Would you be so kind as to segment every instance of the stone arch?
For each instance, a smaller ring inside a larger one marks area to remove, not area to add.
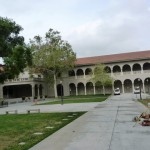
[[[79,82],[77,86],[78,91],[78,95],[85,95],[85,87],[83,83],[81,82]]]
[[[137,77],[134,81],[134,88],[137,87],[141,87],[142,90],[142,79],[138,78]]]
[[[150,63],[147,62],[143,64],[143,70],[150,70]]]
[[[127,93],[132,93],[133,92],[132,85],[132,81],[129,79],[125,79],[124,82],[124,92]]]
[[[57,87],[57,95],[59,96],[63,96],[64,94],[64,89],[62,84],[58,84]]]
[[[125,72],[131,72],[131,68],[130,65],[126,64],[122,67],[122,71]]]
[[[76,85],[74,83],[70,83],[69,85],[70,95],[76,95]]]
[[[150,94],[150,77],[148,77],[144,80],[145,92],[146,93]]]
[[[113,67],[113,73],[120,73],[121,71],[121,70],[120,66],[116,65]]]
[[[87,68],[85,71],[85,75],[91,75],[92,73],[92,69],[91,68]]]
[[[114,83],[114,89],[119,88],[121,93],[122,91],[122,82],[119,80],[115,80]]]
[[[74,70],[70,70],[69,72],[68,70],[68,76],[70,77],[75,76],[75,71]]]
[[[91,82],[87,82],[86,85],[86,89],[88,96],[90,94],[94,94],[94,90],[93,83]]]
[[[84,73],[82,69],[78,69],[76,73],[77,76],[83,76],[84,74]]]
[[[111,68],[109,66],[105,66],[104,70],[108,73],[111,73]]]
[[[141,71],[141,65],[137,63],[133,65],[132,70],[135,71]]]

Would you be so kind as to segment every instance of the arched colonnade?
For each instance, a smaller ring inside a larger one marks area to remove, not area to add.
[[[134,79],[133,81],[130,79],[126,79],[122,81],[120,80],[116,80],[114,81],[112,86],[106,86],[105,88],[99,83],[98,82],[96,83],[89,82],[85,83],[81,82],[75,83],[70,83],[69,85],[70,95],[81,95],[100,94],[104,94],[104,88],[105,90],[105,94],[112,94],[114,89],[117,88],[119,88],[122,94],[123,93],[133,93],[135,87],[141,87],[142,92],[150,94],[150,78],[148,77],[143,80],[139,78]]]
[[[113,75],[118,74],[116,75],[123,74],[130,74],[145,73],[149,72],[150,74],[150,63],[148,62],[144,62],[146,63],[136,63],[130,64],[118,65],[114,65],[110,66],[106,65],[105,70],[112,75],[115,74]],[[94,68],[92,67],[88,67],[86,68],[80,68],[72,70],[68,72],[68,77],[73,77],[78,78],[85,77],[85,76],[93,74],[94,70]]]

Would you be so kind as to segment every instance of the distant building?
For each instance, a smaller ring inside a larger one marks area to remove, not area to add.
[[[150,50],[146,51],[142,51],[126,53],[108,55],[91,57],[81,58],[77,58],[76,65],[74,69],[68,72],[64,72],[61,74],[62,80],[57,79],[57,92],[59,97],[62,92],[64,96],[75,95],[99,94],[103,93],[102,92],[102,87],[97,86],[97,83],[91,82],[90,79],[91,78],[90,74],[93,73],[94,68],[96,63],[101,63],[105,64],[109,74],[114,79],[112,87],[105,87],[107,93],[112,93],[115,88],[119,88],[122,93],[132,93],[136,87],[141,86],[142,92],[146,93],[150,93]],[[32,79],[26,70],[24,73],[19,75],[18,79],[9,80],[5,81],[5,83],[0,85],[0,97],[13,98],[18,98],[24,96],[28,97],[41,96],[46,95],[52,97],[54,96],[54,92],[53,88],[50,88],[40,75],[35,75]]]

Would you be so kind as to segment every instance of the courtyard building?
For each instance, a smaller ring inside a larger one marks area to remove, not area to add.
[[[119,88],[121,93],[133,93],[136,87],[140,87],[142,92],[149,94],[150,92],[150,50],[145,51],[141,51],[125,53],[99,56],[92,57],[78,58],[75,64],[75,68],[67,72],[62,72],[61,77],[57,79],[57,92],[58,96],[80,95],[99,94],[103,94],[103,86],[97,86],[100,84],[90,81],[94,71],[95,65],[100,63],[105,64],[107,72],[112,78],[113,82],[111,86],[106,86],[105,89],[106,94],[112,94],[115,88]],[[0,97],[8,98],[19,98],[24,96],[26,97],[30,97],[34,98],[36,96],[38,97],[43,96],[54,97],[54,91],[53,86],[48,85],[43,79],[41,75],[36,75],[32,76],[26,71],[20,74],[18,78],[11,80],[6,80],[4,84],[0,84]]]

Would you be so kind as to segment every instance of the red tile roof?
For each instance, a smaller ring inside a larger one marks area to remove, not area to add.
[[[148,50],[144,51],[131,52],[127,53],[115,54],[110,55],[96,56],[92,57],[78,58],[76,62],[77,67],[79,65],[88,65],[100,63],[107,63],[128,61],[135,60],[146,59],[150,59],[150,50]]]

